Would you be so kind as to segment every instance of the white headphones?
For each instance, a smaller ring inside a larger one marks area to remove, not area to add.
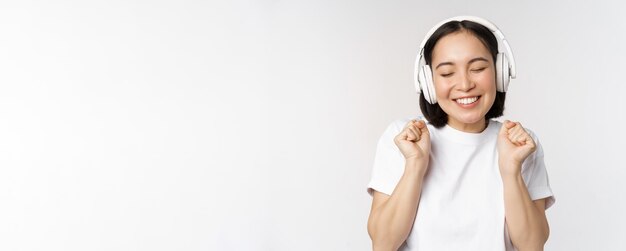
[[[433,27],[427,34],[421,43],[419,52],[415,63],[414,80],[417,93],[418,95],[423,90],[425,99],[431,104],[437,103],[434,85],[432,78],[432,71],[429,65],[427,65],[423,56],[425,44],[435,31],[441,26],[450,21],[461,21],[465,20],[474,22],[485,26],[499,38],[498,52],[495,65],[496,67],[496,77],[497,91],[502,92],[506,92],[510,79],[516,77],[515,61],[509,45],[501,31],[492,23],[482,18],[471,16],[456,16],[442,21]],[[504,52],[502,52],[502,48],[504,48]]]

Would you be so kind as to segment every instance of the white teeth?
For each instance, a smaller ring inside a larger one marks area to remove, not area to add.
[[[477,97],[473,97],[469,98],[465,98],[457,99],[456,102],[462,104],[466,105],[469,104],[473,103],[479,98]]]

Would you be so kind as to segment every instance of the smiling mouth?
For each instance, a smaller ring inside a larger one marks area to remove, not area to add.
[[[481,96],[474,96],[476,97],[471,97],[455,99],[453,100],[459,104],[464,105],[468,105],[476,102]]]

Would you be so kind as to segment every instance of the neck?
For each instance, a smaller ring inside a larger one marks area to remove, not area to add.
[[[487,127],[489,121],[484,118],[474,123],[464,123],[450,119],[449,119],[447,124],[451,127],[460,131],[461,131],[469,133],[480,133],[484,131]]]

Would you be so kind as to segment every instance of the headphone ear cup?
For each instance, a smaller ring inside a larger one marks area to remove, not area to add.
[[[507,91],[510,79],[509,64],[507,57],[502,53],[498,53],[497,56],[495,66],[496,64],[496,77],[497,91],[501,92],[505,92]]]
[[[426,82],[424,68],[424,66],[420,66],[418,70],[418,81],[420,90],[426,100],[430,103],[430,98],[427,87]]]
[[[424,96],[429,103],[433,104],[437,103],[435,92],[434,85],[432,78],[432,73],[431,69],[429,65],[424,65],[421,70],[421,75],[422,77],[420,82]]]

